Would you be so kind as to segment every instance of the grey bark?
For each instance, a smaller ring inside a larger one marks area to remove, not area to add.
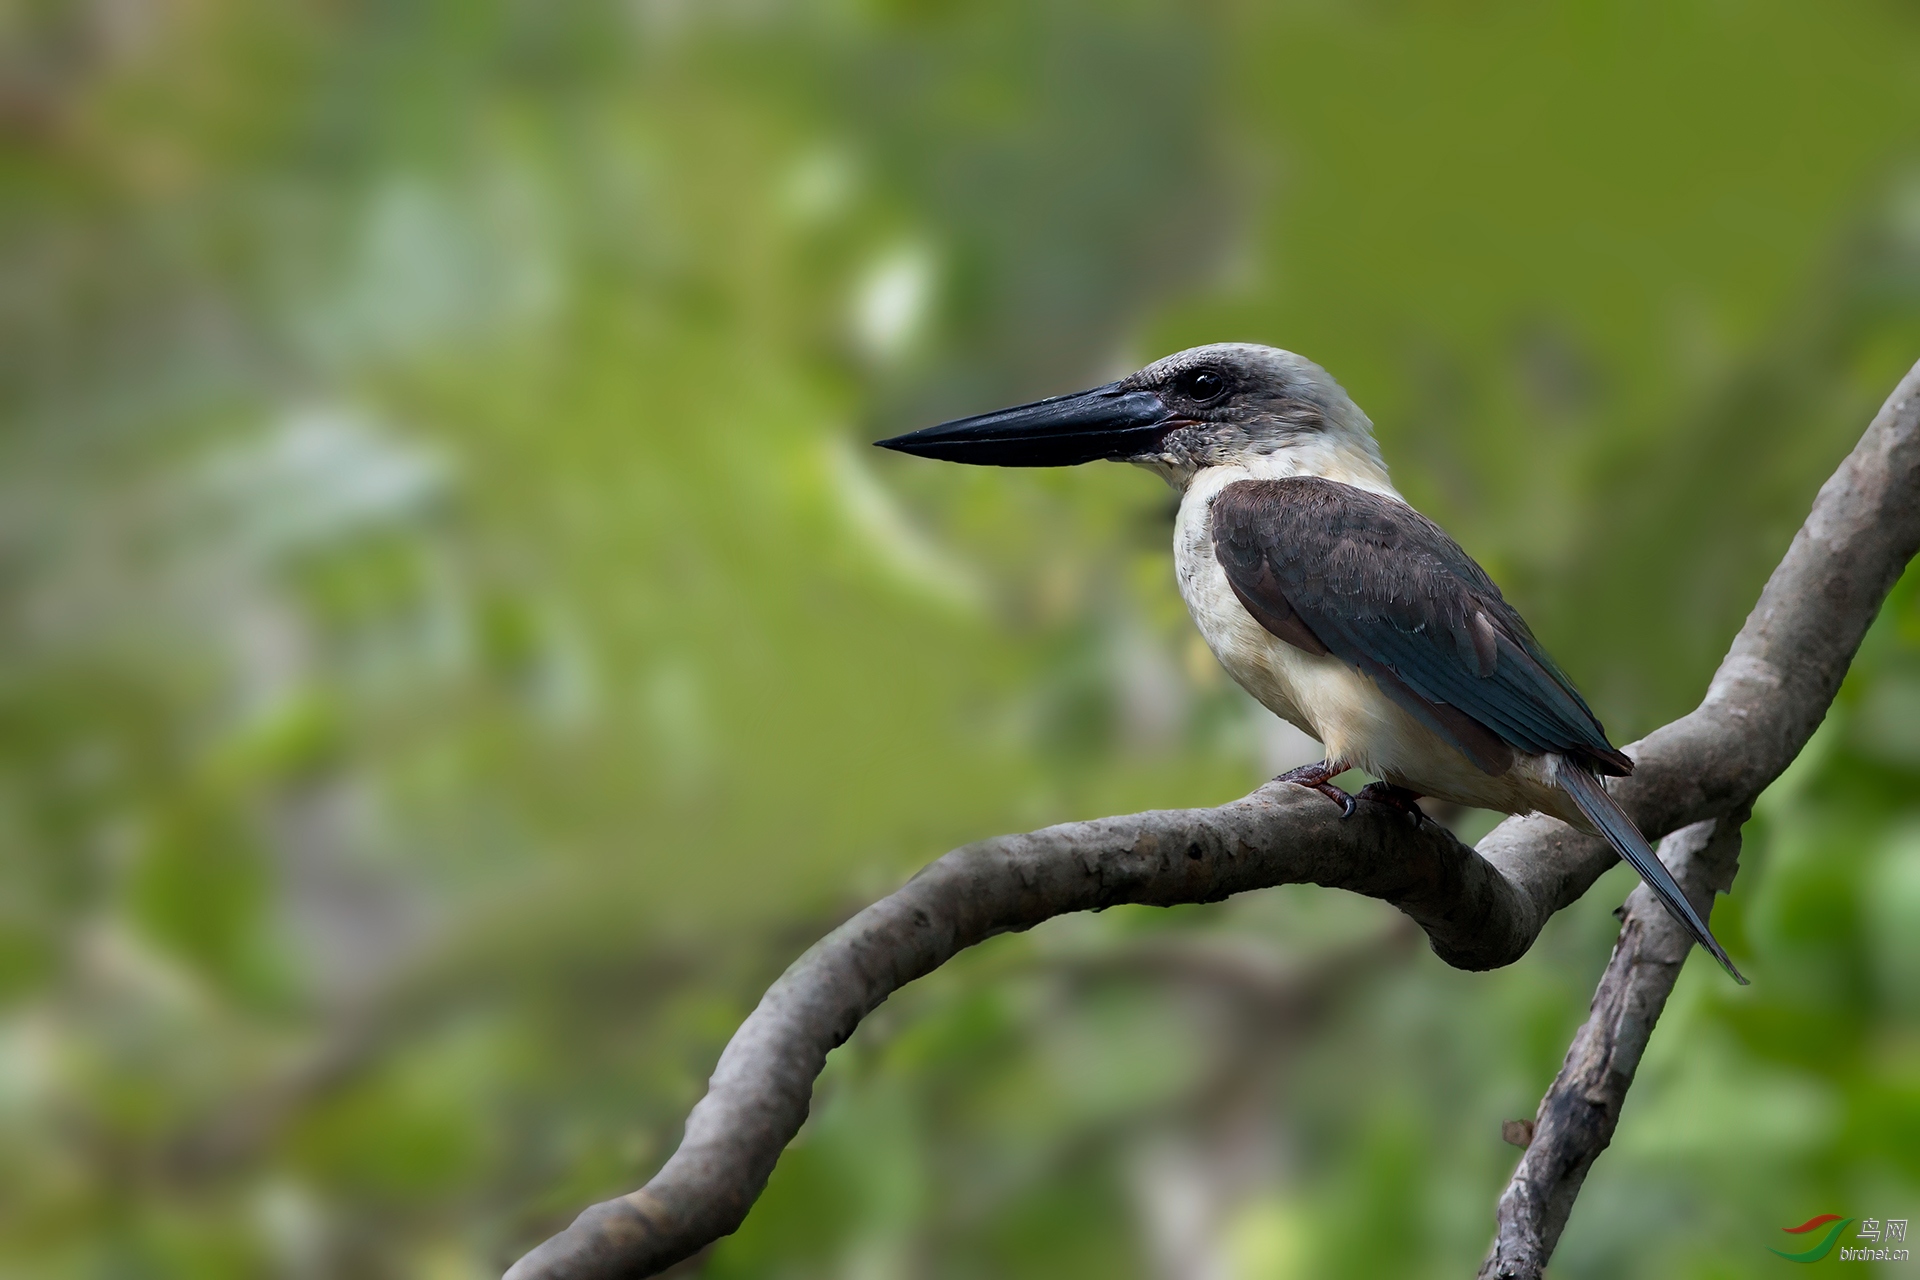
[[[1713,892],[1727,889],[1738,867],[1739,829],[1758,794],[1790,763],[1823,719],[1868,625],[1920,542],[1920,364],[1895,389],[1857,446],[1826,484],[1717,672],[1701,708],[1651,734],[1634,756],[1641,766],[1618,792],[1645,831],[1683,829],[1663,844],[1662,855],[1698,909],[1706,910]],[[1640,1058],[1689,949],[1684,935],[1642,886],[1630,895],[1619,939],[1590,1011],[1536,1117],[1534,1137],[1498,1203],[1496,1237],[1479,1273],[1481,1280],[1534,1280],[1542,1275],[1592,1163],[1609,1144]],[[1675,768],[1654,773],[1655,760],[1673,760]]]
[[[1624,1101],[1652,1032],[1692,946],[1691,938],[1643,884],[1632,891],[1622,912],[1623,924],[1608,966],[1593,997],[1589,1018],[1573,1039],[1562,1068],[1539,1107],[1528,1147],[1499,1202],[1496,1240],[1479,1273],[1479,1280],[1537,1280],[1554,1250],[1588,1170],[1613,1137]],[[1737,869],[1744,812],[1691,825],[1663,840],[1661,856],[1697,910],[1706,915],[1714,894],[1728,890]]]
[[[1463,970],[1496,968],[1521,957],[1553,914],[1581,896],[1616,859],[1604,843],[1540,816],[1508,820],[1472,850],[1439,827],[1369,803],[1346,822],[1324,798],[1296,786],[1268,784],[1242,800],[1214,809],[1150,812],[989,839],[951,852],[812,947],[776,982],[725,1049],[679,1148],[646,1187],[595,1206],[514,1265],[507,1280],[603,1280],[654,1275],[738,1227],[808,1112],[813,1083],[829,1054],[887,995],[979,941],[1062,914],[1125,903],[1190,904],[1284,883],[1311,883],[1363,893],[1397,906],[1425,930],[1436,955]],[[1820,494],[1696,710],[1627,748],[1639,767],[1614,793],[1651,837],[1744,811],[1799,751],[1823,717],[1865,632],[1920,540],[1920,367],[1915,365]],[[1528,1173],[1530,1188],[1502,1199],[1502,1239],[1535,1235],[1542,1263],[1579,1181]],[[1590,1164],[1612,1131],[1569,1127],[1561,1145]],[[1650,1014],[1649,989],[1628,985]]]

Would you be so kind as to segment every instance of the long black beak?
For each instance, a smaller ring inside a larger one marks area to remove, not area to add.
[[[946,423],[876,442],[877,446],[923,457],[980,465],[1005,466],[1069,466],[1102,459],[1121,459],[1154,452],[1160,441],[1178,422],[1158,396],[1150,392],[1124,389],[1118,382],[1101,387]]]

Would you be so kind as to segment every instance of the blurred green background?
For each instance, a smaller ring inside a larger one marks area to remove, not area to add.
[[[952,844],[1074,817],[1229,800],[1314,751],[1227,683],[1193,636],[1170,579],[1170,492],[1122,466],[1030,474],[933,466],[867,449],[876,436],[1097,381],[1203,340],[1270,341],[1322,361],[1372,413],[1399,485],[1489,566],[1623,742],[1690,708],[1820,484],[1920,349],[1920,12],[1886,0],[1586,4],[1087,0],[273,0],[23,0],[0,7],[0,1277],[480,1277],[665,1160],[721,1046],[769,980],[811,940]],[[743,1230],[689,1267],[712,1278],[1123,1277],[1212,1280],[1470,1275],[1515,1153],[1499,1122],[1532,1113],[1603,966],[1629,875],[1618,868],[1507,971],[1451,972],[1373,902],[1302,888],[1176,911],[1117,910],[995,940],[896,997],[829,1063],[811,1120]],[[1809,753],[1763,800],[1717,928],[1755,985],[1691,962],[1554,1264],[1561,1277],[1749,1277],[1792,1270],[1764,1249],[1814,1213],[1907,1218],[1920,1212],[1920,590],[1908,575]]]

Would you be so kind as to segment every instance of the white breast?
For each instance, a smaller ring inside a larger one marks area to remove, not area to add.
[[[1225,485],[1255,477],[1244,467],[1213,467],[1197,476],[1183,497],[1175,529],[1175,561],[1179,590],[1207,645],[1232,677],[1266,707],[1324,743],[1333,756],[1354,745],[1351,729],[1357,719],[1365,719],[1369,703],[1385,701],[1371,681],[1333,656],[1310,654],[1282,641],[1263,628],[1238,601],[1214,552],[1211,528],[1211,502]]]

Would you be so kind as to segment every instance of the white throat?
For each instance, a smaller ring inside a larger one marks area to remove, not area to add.
[[[1313,476],[1377,493],[1405,502],[1392,484],[1386,469],[1370,439],[1363,443],[1344,433],[1324,433],[1287,441],[1272,448],[1241,451],[1215,465],[1199,466],[1163,458],[1139,463],[1160,475],[1186,499],[1210,500],[1224,485],[1238,481]]]

